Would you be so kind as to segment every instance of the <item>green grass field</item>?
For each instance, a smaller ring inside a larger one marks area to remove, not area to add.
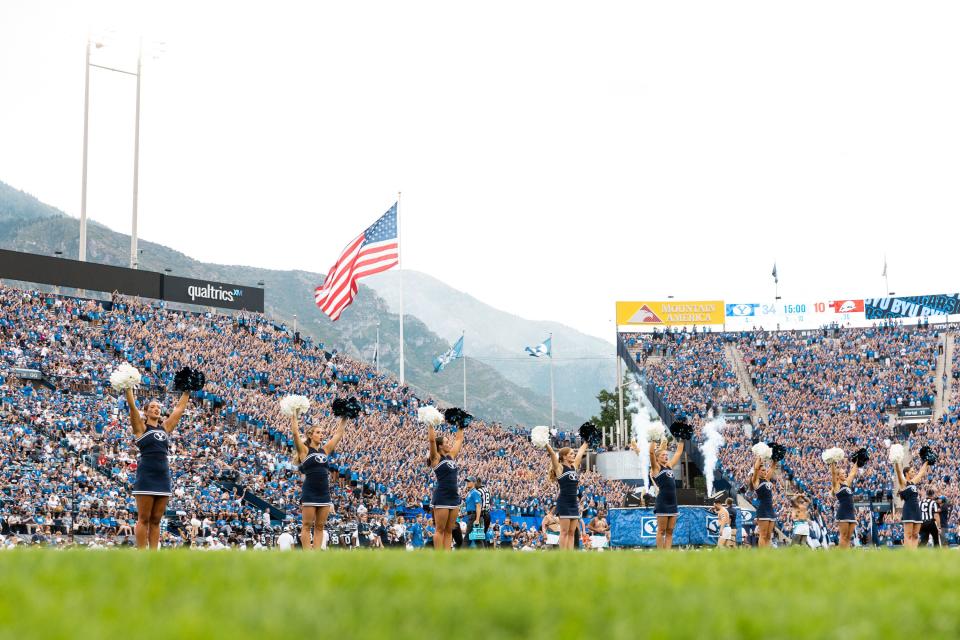
[[[960,551],[877,551],[821,553],[798,551],[554,553],[466,552],[439,556],[430,552],[288,553],[174,551],[149,554],[130,551],[23,551],[0,553],[0,638],[165,638],[248,638],[311,637],[350,640],[361,638],[591,638],[799,638],[960,637]]]

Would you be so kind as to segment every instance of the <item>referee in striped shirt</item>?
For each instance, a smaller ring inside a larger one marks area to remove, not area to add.
[[[940,536],[938,518],[940,508],[933,489],[927,489],[926,494],[926,498],[921,501],[921,516],[922,522],[919,534],[919,541],[921,546],[926,546],[931,538],[934,546],[940,547]]]
[[[491,505],[491,496],[489,491],[483,485],[481,478],[476,478],[476,488],[480,495],[480,501],[479,505],[481,521],[486,535],[491,525],[491,517],[490,513]],[[484,542],[482,546],[486,546],[486,539]]]

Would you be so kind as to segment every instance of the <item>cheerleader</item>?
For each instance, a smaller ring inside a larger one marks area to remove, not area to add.
[[[775,477],[778,462],[774,459],[768,468],[763,466],[763,459],[758,456],[755,461],[750,479],[750,488],[757,494],[758,504],[756,512],[758,547],[770,547],[774,526],[776,518],[773,502],[773,481]]]
[[[843,548],[850,548],[856,525],[856,517],[854,505],[853,483],[858,473],[859,468],[857,464],[853,463],[847,476],[843,479],[835,461],[830,464],[831,473],[832,491],[837,500],[837,505],[835,518],[838,525],[839,532],[838,547]]]
[[[298,466],[300,472],[304,474],[301,497],[302,523],[300,537],[302,550],[323,548],[326,521],[333,507],[329,482],[329,457],[335,450],[344,435],[347,416],[340,416],[333,436],[324,445],[320,425],[314,425],[307,428],[302,440],[298,424],[298,411],[291,413],[291,428],[295,449],[293,460]]]
[[[574,549],[580,516],[578,489],[579,489],[579,479],[577,471],[588,448],[588,443],[586,439],[575,453],[570,447],[563,447],[557,453],[548,443],[546,447],[551,459],[548,475],[549,481],[559,483],[559,495],[557,499],[556,514],[560,521],[560,530],[559,549]]]
[[[173,411],[166,419],[161,421],[162,405],[157,399],[149,402],[143,415],[138,410],[132,388],[124,390],[135,442],[140,454],[133,491],[137,506],[137,521],[135,527],[136,548],[158,549],[159,545],[160,524],[172,491],[172,484],[168,456],[169,434],[175,429],[189,402],[189,392],[183,391]]]
[[[464,440],[464,430],[459,428],[452,444],[446,436],[436,434],[433,424],[428,427],[428,435],[430,451],[429,462],[436,476],[436,484],[432,499],[433,518],[436,531],[433,537],[434,549],[449,551],[453,543],[453,530],[458,526],[459,506],[460,502],[457,477],[458,471],[456,460],[460,453]]]
[[[649,444],[650,474],[658,489],[654,509],[654,513],[657,519],[657,532],[656,545],[658,549],[671,549],[674,529],[679,512],[677,500],[676,482],[672,468],[678,464],[684,449],[684,439],[679,439],[677,449],[671,459],[667,451],[667,438],[661,438],[659,446],[654,442]],[[636,443],[631,443],[631,449],[639,455],[640,451]]]
[[[916,484],[921,480],[928,470],[928,464],[926,460],[914,474],[908,466],[905,470],[898,461],[894,464],[898,493],[899,497],[903,500],[901,519],[904,531],[904,538],[903,545],[907,548],[917,548],[919,544],[919,531],[922,523],[922,519],[920,507],[919,492]]]

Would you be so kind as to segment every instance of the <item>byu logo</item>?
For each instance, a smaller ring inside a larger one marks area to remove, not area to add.
[[[159,441],[163,441],[167,440],[167,435],[165,432],[161,431],[155,431],[153,435],[155,439]]]
[[[709,535],[713,536],[717,536],[719,533],[719,529],[718,520],[716,516],[707,516],[707,531]]]
[[[657,521],[655,517],[646,517],[641,519],[641,528],[642,536],[656,536],[657,532]]]
[[[755,316],[755,312],[756,304],[728,304],[726,316],[739,317]]]
[[[755,514],[753,511],[745,510],[740,510],[740,514],[741,518],[744,523],[753,523]]]

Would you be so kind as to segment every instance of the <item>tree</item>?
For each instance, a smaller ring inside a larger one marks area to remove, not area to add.
[[[619,418],[619,400],[617,390],[615,389],[610,391],[602,389],[596,397],[600,405],[600,414],[590,419],[603,433],[607,434],[608,443],[616,429],[617,421]],[[633,402],[633,398],[630,392],[630,386],[624,386],[624,419],[627,425],[628,433],[631,423],[631,414],[627,411],[626,407]]]

